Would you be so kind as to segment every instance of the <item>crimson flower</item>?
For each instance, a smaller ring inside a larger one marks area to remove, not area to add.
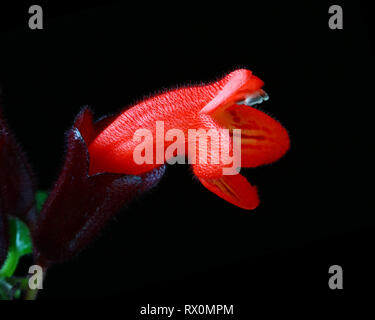
[[[238,171],[223,175],[223,169],[231,167],[228,163],[230,156],[244,167],[254,167],[273,162],[282,157],[289,148],[290,143],[287,131],[278,122],[253,106],[268,99],[268,95],[262,90],[263,82],[250,71],[245,69],[239,69],[229,74],[220,80],[210,84],[185,87],[163,93],[145,100],[126,110],[106,123],[101,130],[89,144],[90,165],[89,170],[90,174],[105,172],[124,174],[143,174],[151,171],[176,156],[192,156],[185,151],[195,144],[196,153],[204,151],[207,156],[205,160],[192,163],[194,173],[205,187],[227,201],[245,209],[253,209],[258,206],[259,200],[256,187],[252,186]],[[231,138],[238,136],[237,128],[241,130],[240,155],[234,153],[235,144],[232,139],[214,138],[211,146],[202,146],[196,141],[192,142],[189,133],[191,129],[208,131],[227,129]],[[153,138],[143,143],[145,153],[151,147],[153,161],[137,162],[134,157],[141,140],[135,137],[136,133],[146,129],[150,132]],[[161,121],[166,132],[177,129],[184,134],[185,139],[167,137],[156,128]],[[155,161],[160,155],[164,155],[161,161]],[[220,157],[214,155],[218,150]],[[167,152],[171,146],[173,151]],[[161,139],[164,143],[158,144]]]
[[[227,201],[244,209],[255,209],[259,203],[257,191],[239,172],[240,167],[254,167],[276,161],[286,153],[290,144],[287,132],[278,122],[253,106],[269,99],[268,95],[262,90],[263,82],[248,70],[240,69],[211,84],[184,87],[163,93],[147,99],[117,115],[103,118],[97,122],[93,122],[91,110],[84,108],[77,117],[72,128],[67,132],[67,150],[65,162],[59,176],[39,214],[35,214],[34,187],[31,171],[23,154],[11,135],[0,115],[0,266],[6,256],[8,248],[7,220],[10,215],[15,215],[27,222],[31,231],[35,261],[45,268],[54,263],[61,262],[79,253],[100,231],[109,219],[124,205],[159,182],[164,173],[165,163],[173,163],[177,156],[187,159],[192,165],[194,173],[205,187]],[[202,131],[211,142],[202,143]]]
[[[41,211],[37,215],[35,205],[35,188],[32,172],[21,149],[10,133],[0,113],[0,266],[4,277],[11,277],[19,257],[31,251],[29,232],[26,226],[13,217],[24,220],[30,228],[35,262],[46,269],[52,264],[62,262],[78,254],[96,236],[111,217],[123,206],[158,183],[164,174],[166,163],[175,163],[178,157],[192,164],[193,172],[205,187],[227,201],[244,209],[254,209],[259,205],[259,199],[256,187],[251,185],[239,172],[241,167],[255,167],[276,161],[286,153],[290,145],[288,134],[281,124],[253,106],[269,99],[263,88],[263,81],[245,69],[240,69],[211,84],[182,87],[154,96],[143,101],[115,116],[105,117],[94,123],[90,109],[84,108],[77,116],[73,126],[67,133],[67,152],[63,167]],[[16,237],[25,234],[25,246],[13,247],[21,240]]]

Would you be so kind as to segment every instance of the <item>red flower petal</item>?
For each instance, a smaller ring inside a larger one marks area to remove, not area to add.
[[[245,95],[255,91],[259,89],[263,86],[263,81],[257,77],[253,75],[250,70],[242,69],[238,69],[230,74],[221,81],[222,85],[221,90],[217,94],[200,112],[203,113],[213,115],[217,112],[220,112],[228,106],[238,101],[243,99]]]
[[[290,146],[290,142],[288,134],[285,128],[277,121],[263,112],[250,106],[240,105],[234,105],[220,113],[215,114],[218,123],[223,126],[230,129],[241,129],[241,167],[253,167],[274,162],[280,158],[286,153]]]
[[[216,179],[206,179],[198,177],[202,184],[209,190],[225,200],[235,205],[244,209],[251,210],[256,208],[259,204],[259,199],[257,191],[257,188],[253,186],[248,182],[246,178],[239,174],[230,176],[229,175]]]

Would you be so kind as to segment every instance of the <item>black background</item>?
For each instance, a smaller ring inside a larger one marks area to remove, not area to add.
[[[119,301],[135,315],[140,305],[159,303],[166,305],[192,303],[232,303],[243,312],[257,299],[302,299],[367,294],[374,284],[374,219],[372,165],[371,155],[373,148],[373,49],[369,42],[371,35],[366,29],[365,18],[370,18],[370,11],[364,4],[336,2],[304,3],[255,1],[202,4],[190,2],[153,6],[148,3],[109,2],[84,4],[62,2],[58,4],[50,2],[34,2],[44,9],[44,30],[31,30],[27,27],[29,3],[15,7],[1,5],[0,64],[0,86],[2,90],[2,108],[19,141],[23,145],[38,176],[39,188],[48,190],[57,176],[64,157],[64,134],[83,105],[90,105],[97,117],[119,111],[153,92],[178,85],[211,81],[239,67],[249,68],[264,81],[271,100],[261,107],[281,122],[289,131],[292,145],[287,155],[275,164],[242,172],[260,189],[261,205],[256,210],[248,212],[227,203],[205,189],[193,176],[188,166],[170,166],[158,187],[121,211],[93,244],[74,260],[50,269],[39,299],[106,299]],[[344,12],[344,30],[328,29],[328,9],[330,4],[342,4]],[[328,267],[335,264],[342,265],[344,272],[344,291],[328,289]]]

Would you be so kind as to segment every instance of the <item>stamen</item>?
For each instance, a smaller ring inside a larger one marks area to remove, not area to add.
[[[258,91],[252,94],[247,96],[246,99],[238,102],[236,103],[241,105],[241,104],[249,106],[253,106],[253,105],[262,103],[263,101],[267,101],[269,98],[268,94],[263,90],[258,90]]]

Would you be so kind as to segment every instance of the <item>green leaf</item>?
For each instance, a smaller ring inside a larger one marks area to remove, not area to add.
[[[22,290],[27,290],[28,288],[28,279],[27,277],[23,277],[21,278],[10,278],[5,280],[0,278],[0,300],[6,300],[19,299],[21,296]]]
[[[12,287],[4,280],[0,279],[0,300],[10,300],[11,298],[11,293],[10,295],[11,289]]]
[[[48,193],[46,191],[38,190],[35,195],[36,203],[36,207],[38,212],[40,212],[43,207],[44,203],[46,200],[48,196]]]
[[[0,271],[0,278],[11,277],[16,269],[20,258],[27,254],[32,253],[32,244],[29,230],[26,224],[19,219],[14,217],[9,217],[9,227],[10,241],[8,251],[8,255]]]

